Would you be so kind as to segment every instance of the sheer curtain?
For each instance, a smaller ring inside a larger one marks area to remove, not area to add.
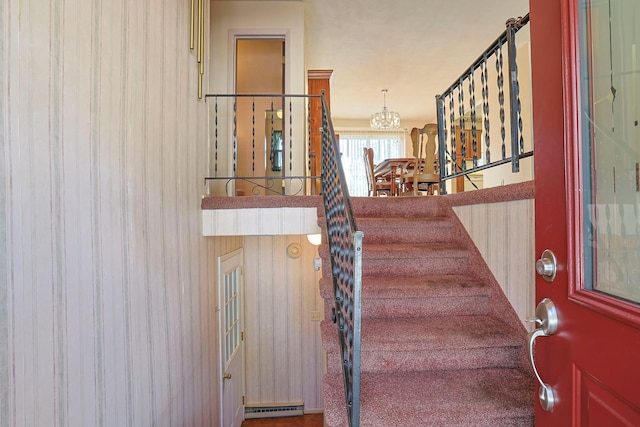
[[[405,157],[405,130],[387,131],[374,131],[364,130],[360,131],[336,129],[336,134],[338,134],[342,161],[350,196],[367,196],[368,191],[363,154],[363,147],[373,148],[374,153],[374,165],[387,158]]]

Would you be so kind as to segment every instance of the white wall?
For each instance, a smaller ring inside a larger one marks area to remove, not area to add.
[[[317,207],[289,207],[287,208],[254,208],[232,209],[206,209],[202,210],[203,236],[278,235],[307,234],[320,234],[321,230],[318,224]]]
[[[2,138],[0,188],[0,426],[124,426],[217,426],[217,344],[215,316],[215,257],[241,246],[241,238],[202,238],[199,205],[206,165],[207,106],[197,99],[197,69],[194,54],[189,48],[189,2],[66,0],[7,0],[0,2],[0,134]]]

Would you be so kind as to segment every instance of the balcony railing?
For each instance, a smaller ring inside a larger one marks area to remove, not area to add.
[[[469,174],[504,164],[511,163],[513,173],[520,171],[520,160],[533,155],[533,148],[525,150],[525,140],[516,54],[516,33],[529,22],[529,14],[521,18],[508,20],[506,24],[507,28],[454,83],[440,95],[436,95],[439,149],[438,147],[442,195],[447,193],[445,182],[455,178],[468,177]],[[499,132],[495,131],[494,125],[499,127]],[[476,107],[481,104],[481,111]],[[506,49],[506,65],[504,60]]]
[[[204,178],[209,194],[233,196],[238,195],[301,195],[312,194],[311,181],[320,179],[320,176],[310,174],[311,166],[309,162],[310,145],[309,116],[311,99],[319,99],[321,95],[249,94],[206,94],[205,99],[209,106],[210,140],[209,176]]]

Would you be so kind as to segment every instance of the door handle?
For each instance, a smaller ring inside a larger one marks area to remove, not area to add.
[[[231,373],[227,373],[229,372],[223,374],[223,379],[231,379],[232,376]]]
[[[540,326],[529,333],[527,338],[529,353],[529,358],[536,377],[540,385],[540,389],[538,395],[540,403],[543,409],[548,412],[552,412],[555,404],[555,396],[552,388],[542,380],[537,370],[534,359],[534,343],[537,338],[543,336],[548,336],[552,335],[557,331],[558,323],[557,311],[553,302],[549,299],[545,298],[536,306],[535,322]]]

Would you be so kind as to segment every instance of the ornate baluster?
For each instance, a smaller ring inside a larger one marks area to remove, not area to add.
[[[460,161],[461,165],[461,170],[464,171],[466,170],[466,145],[465,122],[464,93],[463,86],[464,86],[463,82],[465,77],[461,77],[459,81],[458,90],[459,112],[460,134],[460,145],[461,149],[460,151],[461,157]]]
[[[446,117],[447,111],[447,106],[445,100],[442,98],[439,102],[441,106],[442,110],[441,116],[442,130],[441,138],[443,142],[440,145],[441,147],[446,149],[446,142],[448,139],[448,130]],[[450,175],[450,169],[448,165],[447,165],[445,153],[442,153],[442,156],[440,156],[440,174],[446,176]]]
[[[292,115],[293,117],[292,110],[292,98],[289,98],[289,154],[289,176],[293,176],[292,170],[293,160],[293,126]]]
[[[215,130],[214,135],[214,157],[215,155],[214,164],[214,177],[218,177],[218,98],[216,95],[215,100],[215,116],[214,120],[215,124],[214,126]]]
[[[498,44],[498,48],[496,54],[496,64],[498,92],[499,96],[498,95],[500,110],[501,132],[502,145],[501,147],[502,153],[502,159],[506,159],[506,140],[505,121],[504,98],[504,86],[503,63],[502,44],[502,40],[500,39]]]
[[[450,132],[451,136],[450,145],[450,152],[452,163],[451,167],[452,169],[452,174],[456,173],[456,169],[455,166],[457,158],[457,144],[455,128],[455,114],[454,109],[455,103],[453,93],[452,91],[449,95],[450,111]]]
[[[473,166],[474,168],[478,166],[477,149],[477,129],[476,122],[477,114],[476,116],[475,95],[475,79],[474,75],[475,71],[473,65],[470,72],[469,84],[470,104],[471,114],[470,115],[472,130],[472,154]]]
[[[252,97],[252,176],[255,176],[255,97]]]
[[[448,137],[447,132],[446,109],[446,105],[445,98],[440,95],[436,95],[437,117],[438,139],[438,168],[437,172],[440,176],[439,191],[440,194],[447,194],[445,181],[447,176],[449,175],[449,169],[447,165],[446,156],[447,146],[446,142]]]
[[[234,97],[233,100],[233,176],[236,177],[237,165],[237,154],[238,149],[237,132],[237,97]]]
[[[307,153],[311,153],[311,96],[307,100],[306,116],[307,118]],[[310,174],[311,172],[311,158],[309,155],[307,158],[307,173]],[[311,190],[314,187],[313,182],[315,182],[315,178],[311,182]],[[313,194],[313,191],[310,192]]]
[[[270,110],[271,114],[270,113],[271,128],[269,144],[268,145],[272,147],[271,149],[273,150],[273,142],[275,138],[275,128],[274,130],[275,117],[277,113],[275,109],[273,98],[271,98],[270,106]],[[271,160],[272,164],[276,160],[273,154],[273,152],[271,152]],[[284,170],[284,169],[280,163],[280,170]],[[268,183],[272,183],[271,179]]]
[[[510,114],[511,140],[512,172],[518,172],[520,155],[524,150],[524,143],[522,135],[522,123],[520,109],[519,85],[517,76],[518,72],[516,58],[515,34],[516,30],[520,25],[520,19],[517,20],[512,18],[507,21],[506,27],[509,75],[510,103]]]
[[[483,55],[481,79],[482,83],[483,112],[485,151],[485,164],[489,164],[491,162],[490,157],[490,124],[489,115],[490,113],[489,104],[488,70],[487,68],[488,58],[486,50]]]

